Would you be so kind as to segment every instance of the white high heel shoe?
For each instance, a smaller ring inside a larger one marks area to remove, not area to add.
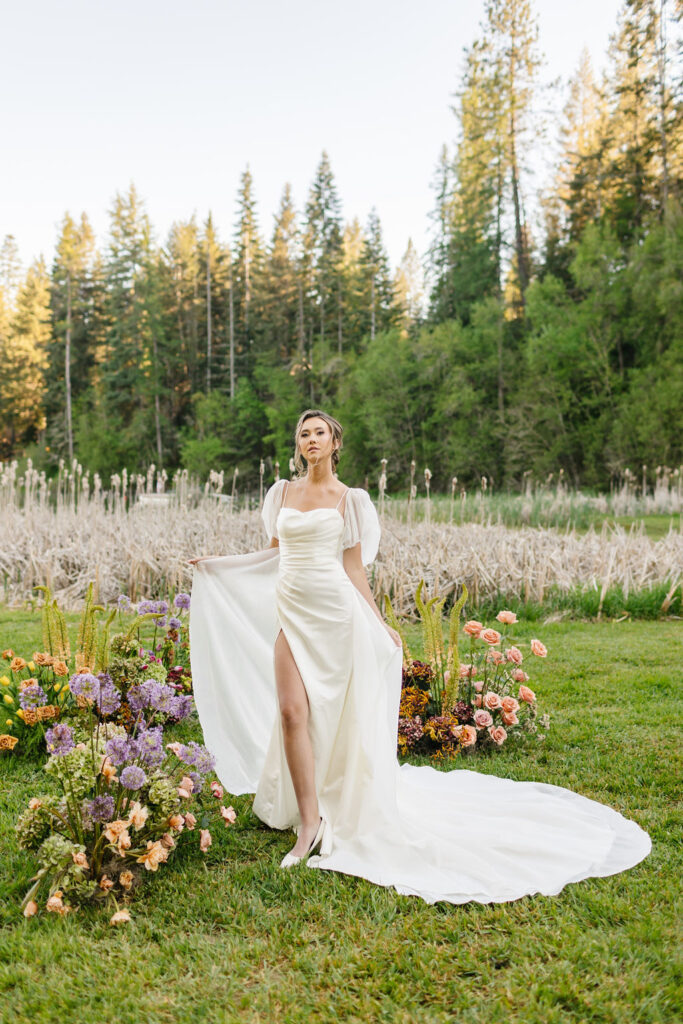
[[[302,856],[298,856],[288,853],[284,856],[280,864],[280,868],[287,868],[292,867],[311,854],[316,846],[319,844],[322,838],[325,823],[323,818],[321,817],[319,826],[315,836],[312,841],[306,853]]]

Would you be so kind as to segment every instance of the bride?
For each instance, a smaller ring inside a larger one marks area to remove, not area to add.
[[[339,421],[319,410],[306,410],[295,428],[296,480],[276,482],[266,494],[262,514],[271,547],[245,555],[195,558],[190,643],[195,699],[207,746],[215,754],[217,775],[230,793],[255,792],[253,812],[271,828],[295,830],[297,841],[280,865],[287,869],[307,857],[307,866],[351,874],[429,901],[500,903],[536,893],[556,895],[567,883],[616,873],[639,863],[652,849],[648,833],[613,809],[564,788],[543,783],[516,782],[460,768],[449,772],[397,763],[396,738],[402,667],[401,638],[380,617],[363,569],[375,559],[381,530],[374,506],[365,490],[343,486],[336,473],[343,436]]]

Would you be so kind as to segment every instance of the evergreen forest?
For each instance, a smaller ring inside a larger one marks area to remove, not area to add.
[[[346,427],[340,473],[351,486],[375,480],[386,457],[390,489],[405,487],[412,461],[431,470],[433,490],[448,490],[454,475],[466,487],[486,476],[496,488],[519,488],[528,473],[539,480],[560,472],[575,486],[605,488],[628,469],[639,475],[683,463],[683,164],[681,31],[683,0],[624,0],[600,76],[585,51],[563,94],[561,119],[547,124],[538,23],[532,0],[485,0],[479,35],[463,53],[453,101],[453,142],[444,147],[434,171],[429,252],[420,253],[409,239],[400,265],[391,267],[377,214],[364,223],[344,214],[330,159],[323,151],[302,210],[285,183],[272,231],[265,233],[249,166],[238,183],[233,234],[222,238],[212,218],[175,221],[164,241],[157,240],[142,198],[133,185],[112,199],[108,236],[98,243],[86,214],[63,216],[51,266],[41,258],[22,268],[13,236],[5,236],[0,255],[0,460],[27,459],[51,474],[72,458],[106,478],[123,468],[140,473],[151,463],[170,472],[181,466],[203,477],[212,469],[238,473],[245,486],[257,486],[261,459],[271,480],[276,460],[286,474],[297,417],[306,406],[326,409]],[[552,152],[554,172],[541,189],[536,184],[532,155]]]

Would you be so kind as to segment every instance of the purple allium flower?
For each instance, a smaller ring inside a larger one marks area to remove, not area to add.
[[[122,611],[129,610],[131,606],[130,598],[122,593],[119,597],[117,602],[119,610]]]
[[[175,607],[179,609],[189,609],[191,600],[190,595],[186,593],[180,593],[175,596],[174,603]]]
[[[159,764],[164,760],[165,756],[163,745],[163,731],[161,726],[157,726],[145,730],[140,733],[137,738],[140,759],[147,765],[154,766]]]
[[[44,691],[38,683],[34,682],[20,690],[19,695],[20,704],[22,709],[39,707],[45,705],[47,699]]]
[[[159,628],[165,628],[167,624],[167,621],[166,616],[162,616],[157,619],[155,624]]]
[[[105,750],[113,765],[119,766],[133,760],[138,756],[139,751],[137,740],[124,736],[116,736],[106,742]]]
[[[183,746],[178,757],[187,764],[193,766],[201,773],[206,774],[214,770],[215,764],[215,757],[203,746],[193,741],[188,744]]]
[[[121,695],[118,689],[114,685],[111,677],[106,671],[98,674],[100,685],[100,689],[96,699],[96,704],[99,711],[102,715],[107,715],[112,714],[120,707],[121,701]]]
[[[45,737],[48,751],[54,755],[60,756],[66,754],[74,747],[73,732],[72,728],[64,723],[59,723],[46,731]]]
[[[146,614],[151,613],[155,611],[155,607],[154,602],[147,600],[143,600],[138,603],[137,612],[138,616],[142,616]]]
[[[114,799],[110,794],[96,796],[93,800],[86,802],[87,812],[94,821],[106,821],[112,818],[114,811]]]
[[[176,705],[173,717],[174,717],[175,721],[181,721],[190,715],[194,708],[194,703],[192,695],[187,695],[183,694],[176,697]]]
[[[82,696],[94,700],[98,696],[100,688],[100,682],[98,678],[90,673],[77,673],[70,678],[69,683],[69,687],[72,693],[77,696]]]
[[[177,630],[181,628],[182,625],[181,620],[175,617],[171,617],[168,621],[168,628]]]
[[[188,774],[189,778],[191,778],[193,782],[192,794],[198,794],[201,790],[203,786],[204,779],[198,772],[194,771],[189,771]]]
[[[136,790],[143,786],[147,780],[147,776],[142,768],[136,765],[129,765],[123,769],[120,778],[121,784],[126,788],[132,790]]]
[[[165,615],[168,611],[168,603],[164,600],[160,600],[155,603],[154,611],[161,614]]]

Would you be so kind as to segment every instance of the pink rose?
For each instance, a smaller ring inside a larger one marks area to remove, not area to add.
[[[474,722],[477,729],[487,728],[493,724],[493,719],[489,711],[482,709],[474,712]]]
[[[484,707],[492,711],[501,707],[501,700],[498,694],[492,691],[490,691],[485,694],[483,701]]]
[[[537,639],[532,639],[530,643],[531,652],[535,655],[539,657],[547,657],[547,649],[543,643]]]
[[[185,825],[189,830],[194,830],[196,823],[196,817],[192,813],[188,812],[183,816]]]
[[[464,632],[468,635],[474,638],[478,637],[484,628],[482,623],[475,620],[468,620],[464,627]]]
[[[214,781],[211,784],[211,791],[212,795],[217,799],[222,799],[223,795],[223,788],[218,782]]]
[[[480,694],[477,694],[474,698],[474,706],[477,708],[481,708],[482,704],[482,698]]]
[[[177,756],[179,756],[183,746],[180,742],[172,742],[166,744],[166,748],[170,750]]]
[[[225,822],[226,826],[232,824],[236,821],[236,812],[232,806],[227,807],[221,806],[220,811],[222,817]]]
[[[200,829],[200,848],[201,852],[206,852],[212,843],[212,840],[209,829]]]
[[[516,665],[521,665],[523,660],[523,656],[521,651],[517,648],[513,646],[509,648],[505,651],[505,656],[508,661]]]
[[[520,699],[528,703],[532,703],[536,700],[535,693],[529,688],[523,685],[519,689],[519,695]]]
[[[515,613],[509,610],[502,610],[497,614],[496,619],[500,622],[506,625],[511,625],[517,623],[517,617]]]
[[[460,730],[459,736],[461,745],[465,747],[475,746],[477,739],[477,733],[475,728],[470,725],[463,725]]]
[[[484,686],[483,680],[474,680],[473,684],[476,691],[480,693],[483,688],[483,684]]]
[[[511,696],[506,696],[502,698],[501,705],[502,710],[508,714],[513,713],[518,711],[520,706],[517,700]]]
[[[188,799],[190,798],[194,784],[192,779],[185,775],[182,779],[178,788],[178,794],[181,798]]]
[[[501,664],[504,660],[504,656],[501,652],[496,650],[493,650],[488,652],[486,656],[486,660],[490,663],[497,665]]]
[[[481,631],[479,635],[479,638],[489,645],[494,645],[500,642],[501,634],[497,631],[491,628],[488,628]]]
[[[512,674],[513,680],[517,682],[523,683],[528,682],[529,678],[528,674],[521,669],[516,669]]]
[[[460,678],[472,678],[476,673],[476,667],[472,665],[460,665],[460,671],[459,669]]]
[[[509,726],[513,726],[518,724],[519,720],[517,714],[513,712],[506,712],[501,712],[501,717],[504,725]]]
[[[496,727],[491,727],[488,729],[489,735],[493,741],[498,745],[502,745],[507,737],[507,732],[501,725]]]

